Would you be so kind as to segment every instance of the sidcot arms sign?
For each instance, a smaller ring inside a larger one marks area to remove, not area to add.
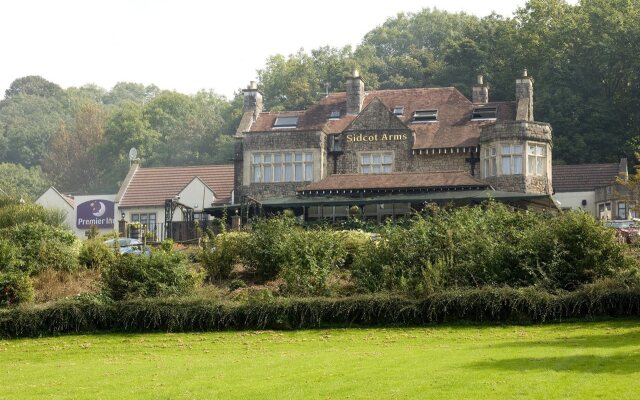
[[[114,228],[114,203],[111,201],[103,199],[93,199],[80,204],[76,207],[76,227],[82,229],[87,229],[94,225],[98,228]]]

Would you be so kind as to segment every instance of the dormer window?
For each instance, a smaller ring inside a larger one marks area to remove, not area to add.
[[[437,121],[437,117],[438,111],[436,110],[418,110],[414,112],[412,122],[424,122]]]
[[[299,116],[283,116],[281,117],[277,117],[274,123],[273,127],[276,128],[296,128],[297,126]]]
[[[395,106],[393,110],[393,114],[397,116],[402,116],[404,112],[404,106]]]
[[[341,110],[332,110],[330,114],[329,119],[339,119],[341,114],[340,111]]]
[[[474,120],[495,120],[497,116],[497,107],[476,107],[473,111],[471,119]]]

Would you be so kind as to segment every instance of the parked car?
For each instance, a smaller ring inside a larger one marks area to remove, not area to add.
[[[143,254],[148,255],[150,254],[150,250],[148,246],[144,246],[140,240],[131,238],[119,238],[117,239],[110,239],[103,242],[108,246],[114,248],[114,250],[122,254],[134,254],[138,255]]]
[[[627,243],[633,243],[637,240],[640,235],[640,226],[636,221],[632,220],[611,220],[603,222],[605,226],[615,229],[617,238],[622,242]]]

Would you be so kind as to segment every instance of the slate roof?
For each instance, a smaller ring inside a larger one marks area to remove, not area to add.
[[[555,192],[567,192],[590,191],[595,190],[595,188],[614,184],[618,175],[619,167],[618,163],[609,163],[607,164],[591,164],[569,165],[553,165],[552,172],[553,187]]]
[[[147,168],[140,168],[136,170],[119,203],[119,207],[152,206],[163,206],[166,199],[172,198],[182,191],[195,177],[200,178],[215,194],[216,203],[227,203],[231,201],[231,194],[233,190],[234,176],[234,165],[206,165],[203,166],[169,167]]]
[[[481,105],[473,103],[452,86],[444,88],[422,88],[366,91],[363,107],[363,111],[374,98],[380,99],[390,111],[397,106],[404,106],[404,113],[399,118],[415,135],[414,149],[464,147],[478,147],[481,126],[495,123],[491,120],[479,121],[471,121],[471,115],[474,108],[480,106],[497,107],[497,120],[515,120],[516,113],[515,102],[493,102]],[[307,111],[289,112],[269,112],[261,113],[249,132],[266,132],[283,130],[273,128],[276,117],[298,115],[299,119],[297,127],[289,130],[300,131],[323,130],[328,134],[337,134],[343,132],[357,116],[346,115],[346,92],[330,94],[314,104]],[[418,110],[427,110],[438,109],[438,121],[425,123],[412,123],[413,113]],[[332,120],[328,118],[333,110],[341,110],[341,119]]]
[[[448,171],[446,172],[420,172],[410,173],[404,172],[381,174],[335,174],[327,177],[320,181],[312,183],[304,187],[297,190],[298,192],[315,191],[342,190],[387,189],[385,190],[398,189],[423,189],[446,188],[459,188],[463,187],[472,188],[487,188],[490,186],[462,171]]]

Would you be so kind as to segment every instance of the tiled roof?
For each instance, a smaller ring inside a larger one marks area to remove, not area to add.
[[[471,121],[471,115],[474,108],[478,106],[497,107],[497,120],[515,120],[515,102],[494,102],[476,106],[452,86],[445,88],[430,88],[379,90],[366,92],[363,104],[363,110],[374,98],[378,98],[391,110],[397,106],[404,106],[404,114],[398,117],[416,134],[414,149],[431,148],[471,147],[479,145],[480,127],[495,121]],[[330,94],[314,104],[307,111],[274,113],[261,113],[251,128],[250,132],[261,132],[279,130],[272,127],[277,116],[299,115],[298,125],[294,130],[323,130],[329,134],[342,133],[357,116],[346,116],[346,92]],[[426,123],[411,123],[415,110],[438,109],[438,121]],[[328,119],[333,110],[341,110],[341,118],[334,120]]]
[[[149,168],[139,168],[133,176],[119,203],[119,207],[148,206],[157,206],[164,205],[164,201],[175,196],[180,192],[196,177],[200,178],[215,193],[216,203],[230,203],[234,179],[234,165],[207,165],[205,166],[169,167]]]
[[[552,172],[552,176],[553,188],[556,193],[561,192],[591,191],[598,187],[612,185],[615,181],[618,174],[618,163],[611,163],[609,164],[592,164],[570,165],[553,165]]]
[[[347,190],[380,189],[417,189],[467,187],[488,187],[488,185],[476,179],[465,172],[461,171],[448,171],[446,172],[426,172],[404,173],[372,174],[337,174],[331,175],[320,181],[312,183],[302,188],[298,189],[298,192],[306,191]]]

